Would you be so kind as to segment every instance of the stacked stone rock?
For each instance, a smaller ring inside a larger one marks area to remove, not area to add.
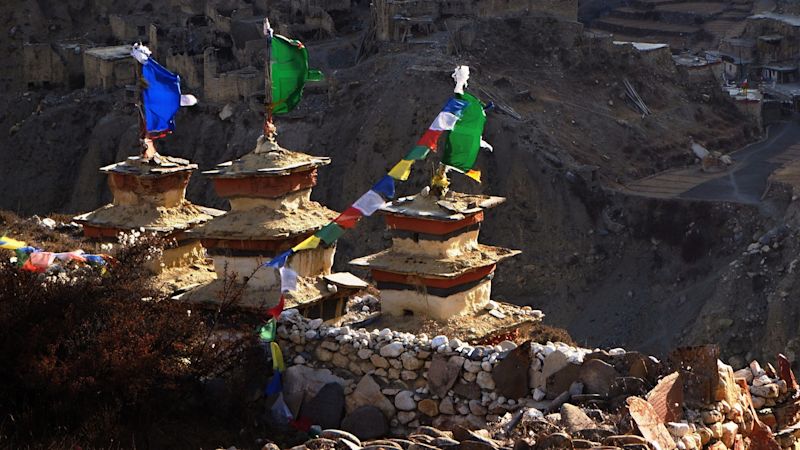
[[[785,403],[788,399],[790,393],[786,382],[778,377],[774,369],[769,366],[772,376],[768,375],[766,370],[762,368],[758,361],[752,361],[748,367],[736,371],[734,375],[747,381],[754,408],[759,410],[765,407],[773,407],[779,404]]]
[[[776,434],[776,438],[781,446],[786,449],[795,448],[800,444],[800,431],[796,425],[800,417],[800,399],[798,399],[798,386],[795,378],[789,369],[789,361],[783,356],[778,355],[778,371],[769,363],[764,369],[758,361],[753,361],[746,367],[735,372],[735,377],[746,380],[753,405],[759,419],[768,426]]]

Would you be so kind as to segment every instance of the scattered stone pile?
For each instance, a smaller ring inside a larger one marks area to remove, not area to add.
[[[493,346],[472,345],[440,335],[432,338],[389,330],[353,330],[347,327],[327,327],[318,320],[308,320],[289,310],[282,315],[278,335],[289,366],[284,377],[284,398],[294,417],[327,431],[298,448],[465,448],[469,449],[538,448],[710,449],[714,450],[795,448],[798,418],[797,385],[786,360],[779,360],[779,370],[754,364],[738,373],[718,360],[719,351],[714,345],[676,349],[666,361],[621,349],[591,351],[558,343],[539,344],[505,341]]]

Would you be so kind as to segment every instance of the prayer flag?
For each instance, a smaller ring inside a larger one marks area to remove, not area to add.
[[[90,255],[86,254],[88,255],[83,255],[86,260],[87,263],[91,266],[103,266],[107,265],[105,260],[102,256],[98,255]]]
[[[26,246],[26,243],[5,236],[0,237],[0,248],[5,249],[12,250],[16,250]]]
[[[174,117],[181,105],[180,77],[161,66],[152,58],[148,58],[142,66],[142,75],[148,86],[142,91],[142,98],[144,105],[146,125],[148,136],[152,139],[163,137],[172,132],[175,128]]]
[[[275,307],[267,309],[267,315],[271,317],[277,321],[284,308],[285,304],[285,299],[283,295],[281,295],[278,303]]]
[[[322,240],[325,244],[329,246],[331,245],[344,234],[344,229],[334,222],[331,222],[321,229],[314,234]]]
[[[372,190],[380,194],[384,197],[388,199],[392,199],[395,195],[395,185],[394,180],[390,175],[385,175],[381,180],[372,187]]]
[[[264,265],[268,267],[278,268],[286,265],[288,258],[292,255],[293,251],[290,249],[278,255]]]
[[[470,172],[475,164],[481,144],[483,130],[486,120],[486,115],[481,101],[469,93],[465,93],[460,97],[469,103],[464,109],[461,118],[456,124],[453,130],[449,132],[443,157],[442,163],[466,174]],[[474,171],[471,178],[475,179]]]
[[[352,206],[354,208],[360,211],[364,216],[371,216],[376,211],[382,207],[385,203],[382,197],[378,194],[371,190],[370,190],[357,200]]]
[[[292,249],[293,252],[297,252],[303,250],[308,250],[316,248],[319,246],[320,240],[317,236],[312,235],[305,240],[298,244],[294,247]]]
[[[36,267],[40,271],[44,271],[54,262],[55,258],[55,254],[51,252],[36,252],[31,254],[28,260],[32,266]]]
[[[272,354],[273,368],[276,372],[281,372],[285,371],[285,366],[283,358],[282,352],[278,343],[273,341],[270,344]]]
[[[435,152],[437,149],[437,144],[442,131],[428,129],[418,141],[416,145],[419,146],[423,146]]]
[[[86,258],[83,255],[83,250],[77,250],[72,252],[58,253],[55,254],[56,259],[62,262],[76,261],[81,262],[86,262]]]
[[[265,391],[265,395],[268,396],[280,393],[282,390],[282,377],[281,372],[275,371],[273,376],[270,381]]]
[[[270,318],[268,322],[260,327],[258,331],[260,340],[264,342],[270,342],[274,341],[276,333],[276,321],[274,318]]]
[[[297,284],[298,274],[293,270],[287,266],[284,266],[279,269],[281,280],[281,293],[286,292],[293,291],[297,290]]]
[[[428,147],[420,145],[415,145],[412,149],[404,158],[406,160],[421,160],[425,159],[428,155],[430,151]]]
[[[272,90],[272,102],[271,109],[274,114],[285,114],[293,110],[301,100],[304,86],[307,81],[319,81],[324,78],[321,72],[308,69],[308,51],[300,41],[289,39],[276,33],[271,40],[271,59],[270,63]]]
[[[414,161],[404,159],[398,163],[389,171],[388,175],[397,180],[406,181],[410,175],[412,165]]]
[[[362,213],[357,209],[352,206],[350,206],[337,217],[334,221],[343,228],[348,229],[355,227],[355,226],[362,216]]]
[[[36,267],[38,266],[33,265],[29,258],[27,259],[22,266],[21,269],[27,271],[41,273],[46,271],[46,268]]]

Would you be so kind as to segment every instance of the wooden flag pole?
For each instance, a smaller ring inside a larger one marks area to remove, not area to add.
[[[264,74],[265,82],[265,119],[263,133],[264,137],[274,143],[277,130],[273,123],[272,114],[272,98],[271,65],[271,42],[273,30],[270,25],[268,17],[265,17],[264,22],[263,31],[267,42]]]

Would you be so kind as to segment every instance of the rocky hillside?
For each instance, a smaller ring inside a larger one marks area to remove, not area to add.
[[[299,110],[277,121],[282,146],[332,158],[332,164],[321,170],[315,198],[335,209],[345,208],[408,150],[453,90],[450,74],[456,63],[472,66],[471,90],[506,107],[491,112],[485,135],[496,151],[481,155],[479,163],[486,181],[481,186],[456,176],[455,189],[508,197],[507,203],[489,213],[482,236],[484,242],[523,250],[523,254],[499,267],[494,296],[544,310],[550,323],[568,328],[574,337],[588,345],[617,345],[659,352],[678,342],[725,339],[735,342],[741,309],[730,311],[723,294],[735,292],[757,304],[774,290],[776,276],[738,279],[765,286],[746,295],[727,273],[741,266],[729,266],[756,237],[778,224],[785,202],[777,202],[774,210],[664,202],[621,197],[612,189],[622,183],[693,160],[687,146],[690,137],[714,150],[730,151],[759,135],[712,85],[687,84],[670,64],[651,63],[633,50],[604,45],[583,35],[577,24],[534,17],[482,20],[459,33],[457,51],[448,33],[435,34],[423,44],[379,46],[356,65],[357,35],[308,43],[314,66],[327,68],[328,83],[310,87]],[[26,89],[11,65],[3,69],[8,90],[0,95],[1,207],[24,215],[85,212],[111,200],[98,168],[136,153],[136,119],[124,90],[107,93],[88,90]],[[162,142],[163,154],[189,158],[204,170],[251,151],[261,127],[260,107],[246,102],[224,105],[205,103],[179,113],[176,133]],[[22,41],[52,39],[85,30],[92,35],[102,35],[102,30],[82,19],[88,5],[50,10],[47,2],[30,2],[6,15],[10,31],[0,42],[10,61],[19,61]],[[345,269],[348,259],[373,252],[386,246],[381,219],[373,218],[339,241],[337,265]],[[213,192],[207,179],[196,173],[187,195],[193,202],[218,207],[227,206]],[[623,79],[633,84],[654,114],[643,118],[624,102]],[[436,156],[420,165],[399,193],[415,193],[428,182]],[[777,337],[762,349],[725,347],[732,357],[776,349],[782,341]],[[769,326],[757,320],[745,322],[755,336],[766,336]],[[716,323],[726,324],[730,333],[717,333]]]

